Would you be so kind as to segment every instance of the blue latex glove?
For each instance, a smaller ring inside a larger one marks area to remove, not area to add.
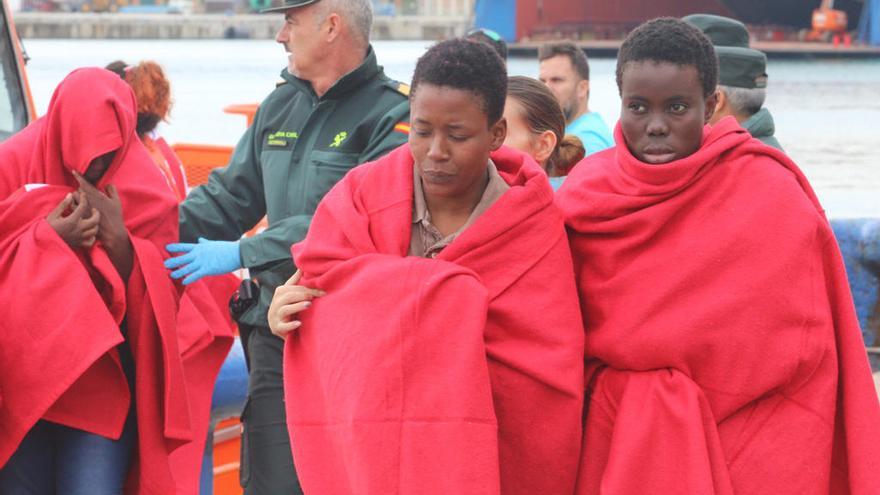
[[[177,279],[185,276],[183,284],[188,285],[205,276],[225,274],[240,269],[242,264],[240,252],[239,241],[215,241],[199,238],[198,243],[179,243],[167,244],[166,249],[171,253],[186,253],[182,255],[167,259],[164,263],[165,267],[169,269],[180,268],[170,274],[172,278]]]

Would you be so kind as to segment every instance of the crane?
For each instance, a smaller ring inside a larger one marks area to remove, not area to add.
[[[834,9],[834,0],[822,0],[821,5],[813,11],[812,18],[812,29],[807,35],[807,40],[812,41],[822,41],[826,42],[833,39],[835,43],[839,42],[841,38],[848,40],[849,36],[847,29],[848,25],[848,19],[845,11]]]

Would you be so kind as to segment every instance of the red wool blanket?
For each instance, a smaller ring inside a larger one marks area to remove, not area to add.
[[[0,409],[0,466],[6,461],[35,421],[44,419],[114,438],[119,436],[131,400],[115,346],[124,340],[118,327],[124,315],[136,369],[134,384],[139,443],[128,481],[127,493],[166,495],[175,491],[168,454],[191,436],[189,414],[175,320],[177,316],[177,293],[162,264],[165,244],[177,238],[177,202],[135,134],[136,103],[130,88],[114,74],[100,69],[79,69],[67,77],[55,92],[46,115],[0,146],[0,198],[5,198],[0,215],[0,296],[4,301],[0,342],[0,389],[4,398]],[[71,171],[84,172],[93,158],[116,149],[112,164],[97,186],[102,190],[109,184],[115,185],[121,198],[125,224],[134,250],[133,270],[126,285],[117,274],[99,242],[89,250],[70,249],[48,224],[44,217],[77,185]],[[28,183],[49,185],[26,192],[20,188]]]
[[[124,340],[118,329],[125,310],[124,294],[118,290],[121,279],[108,277],[116,286],[94,283],[92,277],[98,278],[102,275],[97,269],[87,270],[82,257],[76,255],[43,219],[71,189],[57,186],[49,186],[26,192],[23,188],[0,204],[0,296],[11,302],[3,306],[3,331],[0,335],[0,386],[5,399],[0,408],[0,466],[7,461],[27,432],[85,372],[104,375],[101,385],[82,391],[87,394],[80,409],[69,414],[64,423],[110,437],[118,437],[122,429],[129,401],[129,390],[114,347]],[[106,275],[113,269],[101,251],[94,250],[96,264]]]
[[[233,342],[234,336],[234,326],[227,308],[229,299],[241,281],[234,275],[225,275],[205,278],[187,286],[181,298],[177,321],[179,347],[183,360],[183,366],[191,421],[192,441],[175,450],[171,455],[171,464],[178,492],[184,494],[194,494],[199,492],[200,475],[210,420],[212,397],[217,376]]]
[[[569,229],[586,330],[588,401],[578,493],[880,494],[880,413],[843,266],[835,239],[811,188],[798,168],[782,153],[753,139],[730,118],[705,131],[702,147],[689,157],[664,165],[642,164],[629,153],[617,128],[617,147],[590,157],[576,167],[557,196]]]
[[[171,463],[178,493],[194,494],[199,492],[201,469],[210,420],[212,396],[217,376],[233,342],[234,328],[228,309],[228,303],[232,294],[238,287],[240,280],[235,274],[208,277],[186,286],[180,300],[180,306],[177,317],[177,331],[179,339],[179,349],[182,355],[193,440],[172,452]],[[180,201],[184,200],[187,194],[186,176],[181,161],[163,138],[152,139],[148,137],[143,141],[159,171],[164,175],[168,185]]]
[[[581,435],[583,335],[568,247],[560,214],[552,202],[552,192],[542,171],[525,155],[505,148],[491,156],[511,189],[433,260],[408,256],[413,203],[413,158],[405,145],[380,160],[354,169],[328,193],[318,208],[306,239],[292,248],[296,265],[304,271],[302,283],[328,292],[303,314],[301,330],[287,338],[284,366],[287,417],[295,463],[305,492],[325,495],[410,493],[429,494],[569,494],[573,491]]]

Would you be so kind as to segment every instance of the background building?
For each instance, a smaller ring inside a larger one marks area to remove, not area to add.
[[[403,15],[469,17],[473,14],[474,8],[475,0],[373,0],[374,8],[376,15]]]

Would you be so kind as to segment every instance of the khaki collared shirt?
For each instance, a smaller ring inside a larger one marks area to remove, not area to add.
[[[481,198],[463,226],[455,232],[445,237],[430,223],[430,214],[427,207],[421,182],[418,172],[414,170],[414,197],[410,246],[408,255],[430,258],[435,258],[445,247],[451,243],[481,215],[499,199],[510,187],[499,174],[493,162],[489,159],[488,168],[489,180]]]

